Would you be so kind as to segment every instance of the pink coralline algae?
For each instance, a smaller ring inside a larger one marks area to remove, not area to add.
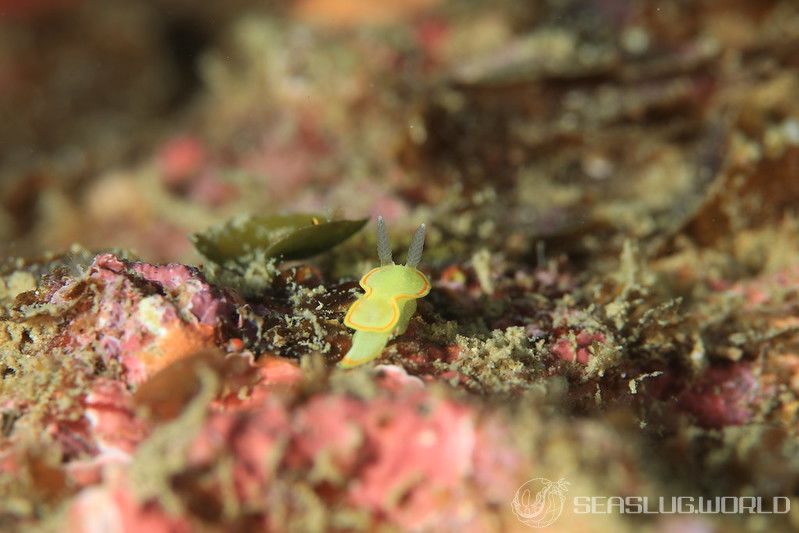
[[[409,387],[424,388],[424,383],[420,378],[408,374],[404,368],[394,365],[378,365],[375,369],[375,376],[381,386],[389,390],[398,391],[405,387]]]
[[[204,147],[198,139],[188,136],[172,138],[162,148],[159,155],[159,167],[166,185],[172,188],[182,187],[198,173],[206,163],[207,155]]]
[[[209,207],[216,207],[232,201],[238,197],[239,191],[233,184],[223,179],[223,170],[211,161],[206,148],[199,139],[189,136],[180,136],[167,141],[160,151],[158,158],[158,169],[161,175],[163,183],[168,190],[175,194]]]
[[[385,404],[366,412],[362,419],[367,441],[375,445],[378,452],[375,461],[364,469],[363,475],[350,491],[350,500],[358,506],[387,514],[393,521],[405,528],[432,527],[441,509],[448,509],[454,514],[461,501],[467,497],[462,482],[473,473],[477,437],[473,419],[468,410],[462,406],[447,401],[432,406],[421,394],[413,404],[388,417],[386,413],[395,409]],[[430,407],[430,416],[423,416],[419,413]]]
[[[126,533],[187,533],[192,530],[187,518],[170,516],[155,504],[143,504],[137,501],[131,491],[119,481],[115,481],[109,486],[91,487],[81,492],[73,501],[68,511],[65,531],[70,533],[115,532]]]
[[[121,456],[128,456],[134,452],[137,446],[148,435],[148,428],[141,420],[136,418],[132,396],[123,383],[116,381],[101,379],[95,382],[83,401],[85,408],[85,416],[88,420],[90,428],[99,449],[102,453],[117,454]]]
[[[76,487],[83,487],[101,482],[110,470],[129,463],[138,445],[148,437],[151,429],[146,422],[136,416],[132,395],[122,382],[101,378],[92,383],[90,391],[79,401],[78,408],[82,410],[82,416],[74,421],[56,420],[49,424],[48,428],[54,442],[58,443],[62,453],[69,461],[66,465],[66,475]]]
[[[727,366],[712,367],[705,371],[691,387],[678,395],[678,403],[681,408],[695,417],[699,425],[710,428],[719,428],[731,425],[739,425],[749,422],[754,413],[754,407],[760,394],[758,381],[749,363],[738,363]]]
[[[263,356],[254,362],[251,356],[244,356],[230,355],[228,361],[236,357],[247,358],[246,367],[235,372],[229,372],[224,377],[223,388],[222,392],[212,405],[215,409],[224,410],[243,409],[262,405],[273,394],[277,391],[285,391],[290,390],[299,385],[303,379],[302,371],[299,366],[291,360],[268,355]]]
[[[374,395],[367,399],[345,392],[316,393],[304,399],[292,395],[272,394],[260,396],[260,401],[219,409],[211,406],[182,453],[181,484],[170,478],[169,487],[190,513],[172,517],[157,499],[136,497],[130,470],[136,463],[118,462],[93,483],[84,483],[67,510],[70,532],[106,530],[137,532],[146,530],[178,532],[190,530],[193,516],[222,527],[229,525],[221,511],[227,498],[233,496],[241,507],[249,509],[247,526],[270,531],[284,531],[287,516],[277,510],[286,494],[285,480],[301,480],[328,509],[359,509],[374,527],[386,526],[409,530],[437,528],[480,531],[506,518],[496,511],[520,482],[527,465],[511,441],[503,419],[479,412],[472,405],[433,394],[418,381],[395,370],[382,369]],[[110,430],[129,414],[123,411],[115,421],[108,417]],[[113,388],[103,384],[100,389],[110,395]],[[226,471],[224,476],[202,473]],[[132,441],[126,436],[117,446]],[[203,486],[201,494],[191,487]],[[291,513],[291,503],[283,511]],[[197,497],[204,503],[197,508]]]
[[[173,361],[213,346],[221,339],[220,327],[234,319],[235,307],[226,295],[206,282],[197,269],[177,264],[158,266],[139,262],[123,260],[111,254],[102,254],[95,258],[85,279],[74,280],[54,292],[48,302],[59,307],[73,306],[76,293],[85,294],[87,281],[93,288],[91,305],[78,306],[78,315],[72,318],[63,335],[61,345],[67,348],[83,348],[98,349],[105,360],[117,360],[122,364],[127,381],[132,384],[138,384]]]
[[[516,485],[521,461],[515,449],[508,445],[506,431],[499,423],[483,421],[469,405],[434,397],[415,383],[391,392],[385,389],[369,401],[345,394],[318,394],[288,412],[285,402],[270,398],[258,407],[236,412],[214,413],[206,423],[189,451],[190,469],[203,470],[227,453],[233,457],[233,480],[238,500],[255,506],[262,501],[276,478],[302,472],[331,503],[346,504],[368,511],[373,518],[404,529],[429,528],[446,520],[450,526],[474,524],[480,518],[481,506],[492,503],[480,487],[490,486],[499,500]]]
[[[580,331],[572,339],[568,337],[560,337],[554,343],[551,349],[552,354],[558,359],[565,361],[576,362],[584,365],[588,363],[591,357],[591,349],[594,343],[601,343],[605,342],[605,336],[600,333],[593,333],[586,331]]]

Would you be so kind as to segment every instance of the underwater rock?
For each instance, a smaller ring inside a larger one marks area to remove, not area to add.
[[[50,299],[52,305],[64,305],[77,284],[89,283],[96,287],[96,300],[85,312],[72,319],[62,338],[63,344],[75,348],[91,346],[95,340],[99,345],[103,358],[107,360],[115,359],[121,363],[128,383],[137,384],[172,362],[206,348],[212,348],[220,337],[220,328],[234,319],[232,303],[217,289],[210,286],[196,269],[176,264],[160,266],[122,260],[110,253],[96,257],[89,270],[86,280],[73,283],[54,293]]]

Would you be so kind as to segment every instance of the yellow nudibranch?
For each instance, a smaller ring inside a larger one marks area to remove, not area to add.
[[[421,258],[425,233],[425,224],[421,225],[416,232],[409,247],[408,256],[405,265],[397,265],[393,262],[385,223],[382,217],[377,218],[377,234],[378,254],[382,265],[371,270],[361,278],[360,283],[365,292],[349,309],[344,320],[345,325],[355,330],[352,347],[337,366],[344,368],[352,368],[378,358],[392,336],[403,334],[416,310],[416,300],[428,294],[430,290],[430,283],[427,277],[416,268]]]

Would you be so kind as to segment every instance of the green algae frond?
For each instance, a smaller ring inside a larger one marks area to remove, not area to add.
[[[295,260],[304,259],[324,252],[343,242],[359,231],[366,223],[368,219],[350,220],[328,220],[322,216],[311,214],[293,214],[269,216],[262,215],[238,217],[222,225],[211,227],[204,232],[192,235],[191,239],[198,252],[211,261],[221,265],[231,262],[237,263],[248,262],[247,258],[254,252],[259,251],[267,258],[276,258],[284,260]]]

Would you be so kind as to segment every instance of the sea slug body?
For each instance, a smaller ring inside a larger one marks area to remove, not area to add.
[[[351,368],[371,361],[378,357],[392,336],[403,334],[416,310],[416,300],[428,294],[430,290],[430,283],[427,277],[416,268],[420,260],[424,242],[425,224],[421,225],[415,234],[409,247],[408,257],[405,265],[398,265],[393,262],[385,224],[383,217],[378,217],[377,225],[378,249],[381,265],[371,270],[361,278],[360,283],[365,292],[349,309],[344,320],[345,325],[355,330],[352,347],[339,363],[340,368]]]

